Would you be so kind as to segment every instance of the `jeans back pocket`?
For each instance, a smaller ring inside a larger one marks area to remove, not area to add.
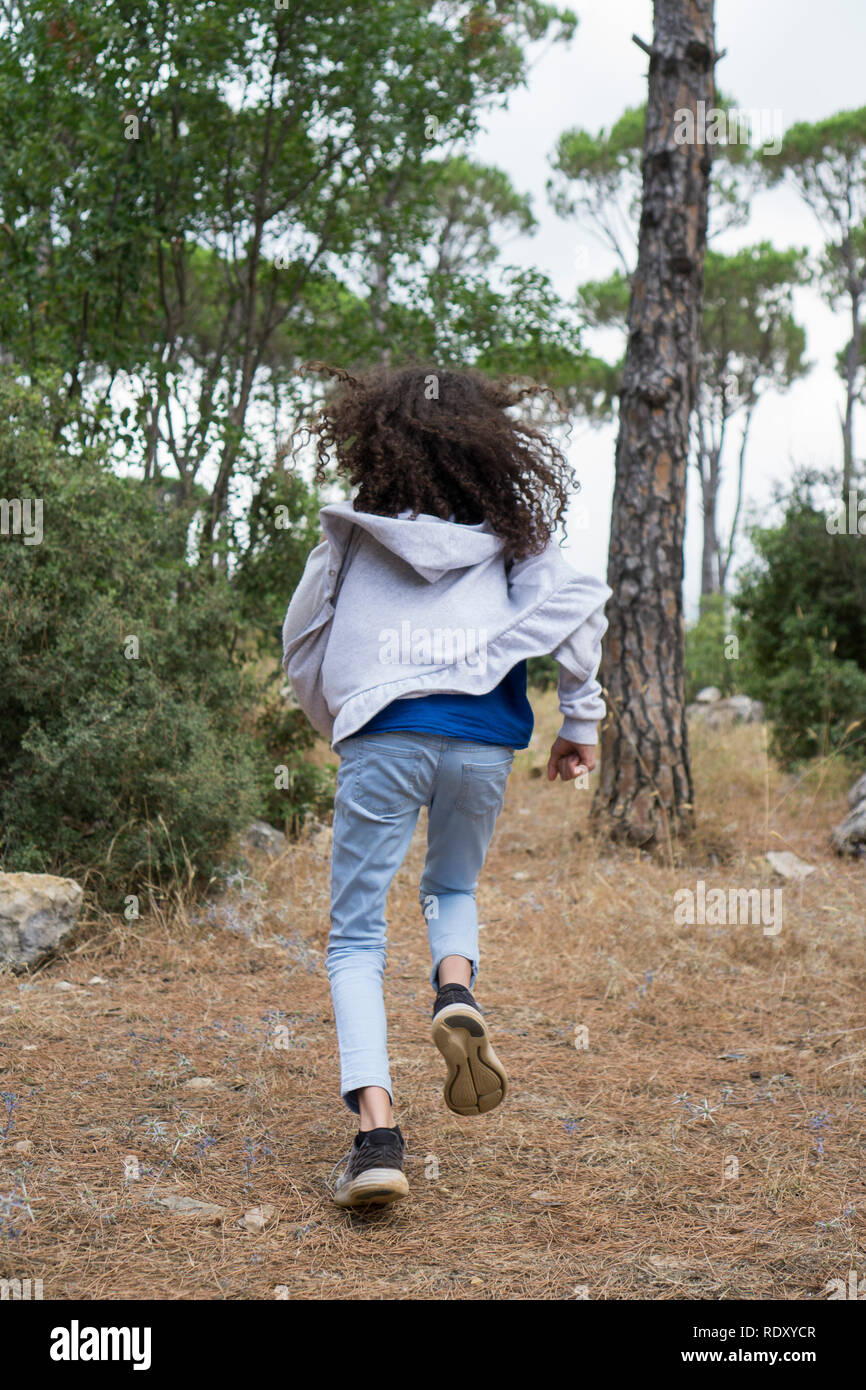
[[[455,810],[474,820],[483,820],[489,817],[496,818],[502,808],[508,779],[514,757],[495,763],[480,763],[464,762],[462,766],[460,790],[455,805]]]
[[[353,770],[351,796],[356,803],[374,815],[385,816],[403,813],[420,804],[419,791],[420,767],[418,754],[410,749],[359,741],[355,766]]]

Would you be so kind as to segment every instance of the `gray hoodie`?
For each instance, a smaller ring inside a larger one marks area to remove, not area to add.
[[[600,660],[600,641],[608,625],[602,610],[612,591],[602,582],[573,570],[552,541],[540,555],[509,562],[504,543],[486,522],[471,526],[423,514],[413,519],[408,511],[395,518],[354,511],[351,501],[324,506],[319,515],[325,540],[311,552],[283,625],[283,665],[301,709],[333,746],[354,733],[393,700],[437,693],[484,693],[494,688],[520,660],[552,652],[559,664],[559,707],[565,717],[559,735],[574,742],[593,744],[605,709],[596,675]]]

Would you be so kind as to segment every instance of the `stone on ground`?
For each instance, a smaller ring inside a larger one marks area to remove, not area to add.
[[[791,851],[771,851],[766,854],[766,858],[776,872],[787,879],[802,880],[815,871],[815,866],[807,863]]]
[[[838,854],[856,857],[866,855],[866,799],[863,799],[831,834],[831,844]]]
[[[81,886],[72,879],[45,874],[21,873],[0,873],[0,964],[19,971],[41,962],[68,938],[75,926],[83,895]]]
[[[287,843],[285,835],[274,827],[267,823],[256,819],[251,824],[243,836],[243,843],[245,847],[262,852],[274,857],[280,854],[286,849]]]

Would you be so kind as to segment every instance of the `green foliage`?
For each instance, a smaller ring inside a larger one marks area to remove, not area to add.
[[[255,729],[264,746],[269,766],[277,769],[267,791],[264,809],[265,818],[272,823],[282,827],[287,834],[296,834],[310,815],[323,816],[332,811],[336,782],[335,769],[331,766],[321,767],[302,756],[315,745],[316,735],[299,708],[281,699],[269,701],[261,708]],[[287,762],[287,750],[291,750],[292,756]]]
[[[310,408],[311,385],[297,370],[310,357],[357,365],[429,356],[546,378],[579,405],[604,400],[608,377],[582,353],[575,317],[540,274],[496,267],[499,234],[528,234],[535,226],[530,204],[503,172],[460,156],[488,108],[526,78],[526,43],[572,38],[576,16],[544,0],[458,1],[442,7],[406,0],[347,6],[334,0],[266,8],[235,0],[191,6],[163,0],[95,0],[79,13],[29,0],[9,0],[0,55],[0,342],[18,381],[28,380],[41,397],[0,382],[0,494],[43,498],[46,534],[40,546],[2,540],[0,852],[6,865],[91,871],[107,902],[140,881],[209,871],[220,845],[255,807],[290,826],[321,805],[329,774],[309,764],[310,734],[297,711],[260,701],[242,663],[270,655],[269,700],[285,606],[316,537],[318,499],[274,448],[274,435]],[[289,767],[289,789],[273,788],[275,765]],[[140,643],[137,658],[123,653],[129,635]]]
[[[559,300],[547,276],[535,270],[509,268],[502,277],[503,289],[495,291],[478,277],[452,278],[441,298],[450,305],[449,326],[454,325],[450,335],[443,324],[439,330],[440,341],[454,362],[468,362],[491,375],[512,374],[528,376],[564,392],[580,383],[584,360],[577,318]]]
[[[552,654],[530,658],[527,663],[527,685],[539,691],[543,691],[556,688],[558,680],[558,664]]]
[[[759,558],[742,577],[740,592],[734,599],[743,658],[742,679],[748,693],[763,700],[774,729],[774,751],[786,765],[832,750],[862,760],[866,735],[866,540],[862,535],[828,533],[827,515],[815,501],[813,484],[801,476],[787,500],[783,522],[775,528],[755,528],[751,537]]]
[[[288,600],[300,580],[308,554],[319,541],[319,498],[298,475],[280,466],[267,473],[257,487],[242,522],[233,527],[233,552],[237,558],[232,573],[232,585],[237,598],[240,618],[251,629],[260,654],[272,656],[280,651],[282,626]]]
[[[62,373],[67,399],[57,403],[61,423],[79,396],[100,401],[105,428],[116,427],[109,392],[118,382],[136,399],[122,430],[131,461],[151,477],[170,469],[183,480],[185,497],[207,477],[213,502],[199,511],[202,558],[221,547],[233,479],[246,471],[261,402],[292,415],[299,405],[297,367],[307,356],[360,364],[378,358],[389,343],[389,278],[399,260],[421,266],[418,246],[438,248],[440,275],[468,257],[476,271],[496,255],[488,227],[530,230],[532,212],[502,172],[441,155],[474,134],[485,109],[525,79],[527,41],[571,39],[578,21],[573,12],[539,0],[506,0],[491,7],[468,0],[436,6],[414,0],[380,0],[373,6],[318,0],[307,5],[263,6],[244,0],[210,0],[204,7],[162,0],[94,0],[79,15],[32,0],[9,0],[0,50],[0,224],[0,343],[34,382],[53,366]],[[367,265],[385,278],[384,305],[357,293]]]
[[[859,183],[862,195],[864,173],[866,169],[866,107],[839,112],[813,123],[797,122],[785,132],[780,152],[774,153],[771,148],[762,151],[764,173],[768,183],[776,183],[792,172],[801,183],[804,193],[829,207],[831,201],[842,199]]]
[[[800,638],[796,648],[797,665],[779,669],[771,684],[760,687],[770,690],[769,706],[774,731],[773,752],[788,766],[812,757],[837,752],[859,764],[863,758],[866,703],[866,671],[854,662],[838,660],[831,639]]]
[[[793,249],[777,250],[769,243],[763,242],[726,255],[710,250],[706,256],[699,367],[699,379],[709,394],[723,397],[717,409],[730,411],[728,378],[736,376],[736,399],[747,402],[755,399],[758,392],[769,388],[784,389],[805,372],[805,333],[792,315],[792,290],[808,280],[805,251]]]
[[[177,557],[183,542],[182,521],[141,484],[115,475],[93,451],[73,454],[52,441],[45,423],[56,404],[8,380],[0,382],[0,496],[43,500],[43,539],[28,546],[20,535],[0,537],[0,858],[5,869],[83,874],[104,904],[118,908],[125,896],[146,887],[208,877],[227,841],[259,807],[260,752],[241,728],[241,713],[254,696],[234,654],[237,628],[234,599],[224,575],[180,568]]]
[[[707,251],[697,376],[695,461],[700,474],[703,506],[712,519],[712,526],[704,529],[703,580],[724,591],[735,547],[743,494],[746,449],[755,408],[766,390],[786,390],[810,368],[804,358],[805,332],[793,317],[793,288],[809,279],[805,252],[794,249],[778,251],[765,241],[727,255]],[[727,542],[720,545],[716,515],[721,480],[727,466],[728,422],[739,413],[742,424],[738,448],[737,501]]]
[[[630,296],[630,284],[627,276],[615,271],[611,276],[602,281],[589,281],[582,284],[578,291],[578,302],[586,318],[587,323],[593,327],[613,327],[625,331],[628,315]]]
[[[787,129],[779,151],[764,149],[759,160],[766,182],[771,186],[784,180],[794,186],[818,219],[827,239],[817,265],[826,298],[835,310],[843,304],[849,311],[851,331],[842,371],[846,384],[846,408],[843,423],[843,490],[847,490],[852,480],[857,456],[854,441],[854,404],[864,391],[864,378],[858,345],[864,335],[863,308],[866,285],[866,106],[854,110],[842,111],[815,123],[799,122]]]
[[[692,702],[703,687],[715,686],[726,696],[736,689],[736,661],[725,652],[734,650],[727,640],[732,635],[724,595],[707,595],[702,601],[699,619],[686,631],[685,652],[685,693],[687,702]]]

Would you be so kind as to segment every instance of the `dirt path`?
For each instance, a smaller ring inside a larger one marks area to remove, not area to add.
[[[507,1103],[484,1120],[459,1119],[441,1102],[442,1062],[429,1040],[428,954],[415,891],[422,858],[422,826],[391,892],[387,998],[397,1117],[408,1139],[410,1198],[399,1207],[364,1218],[340,1212],[329,1200],[324,1181],[352,1140],[353,1123],[339,1100],[334,1030],[323,958],[327,929],[327,837],[255,866],[258,882],[231,891],[173,939],[154,922],[105,933],[26,981],[0,976],[0,1232],[0,1278],[42,1278],[45,1298],[728,1298],[819,1298],[826,1281],[866,1267],[864,1248],[864,867],[838,865],[820,846],[842,807],[842,780],[821,789],[764,778],[759,730],[743,729],[695,749],[706,865],[677,870],[641,863],[636,856],[605,857],[584,837],[588,793],[545,784],[539,773],[556,717],[545,700],[533,749],[519,758],[481,888],[482,960],[478,989],[513,1086]],[[791,848],[819,867],[802,888],[785,886],[785,929],[772,939],[757,926],[676,926],[672,893],[701,879],[721,885],[769,885],[765,848]],[[254,1208],[270,1208],[263,1231],[238,1224]],[[182,1197],[212,1205],[213,1211],[176,1210]]]

